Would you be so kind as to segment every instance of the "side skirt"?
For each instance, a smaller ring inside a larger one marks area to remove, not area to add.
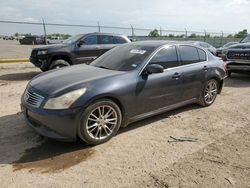
[[[144,119],[155,115],[161,114],[161,113],[176,109],[183,106],[190,104],[195,103],[198,101],[196,100],[198,99],[195,98],[185,101],[175,104],[165,107],[152,111],[142,114],[135,116],[129,119],[127,125],[130,123]]]

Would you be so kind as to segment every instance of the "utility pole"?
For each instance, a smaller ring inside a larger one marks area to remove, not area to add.
[[[97,22],[98,24],[98,32],[101,32],[101,27],[99,21]]]
[[[44,32],[44,37],[45,43],[47,46],[47,39],[46,28],[45,23],[43,17],[42,19]]]

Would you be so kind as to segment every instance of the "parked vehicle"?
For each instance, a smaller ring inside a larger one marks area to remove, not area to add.
[[[240,43],[233,45],[223,51],[223,55],[222,56],[223,60],[227,62],[227,68],[228,76],[232,76],[231,75],[232,72],[239,73],[245,73],[249,74],[250,72],[250,34],[244,38]]]
[[[43,72],[51,69],[55,69],[67,66],[84,63],[90,63],[98,57],[119,44],[128,43],[131,41],[125,36],[113,34],[99,33],[90,33],[88,34],[80,34],[72,37],[66,40],[60,45],[52,45],[36,48],[33,49],[30,57],[30,61],[36,66],[40,68]]]
[[[5,36],[4,35],[3,40],[14,40],[14,36]]]
[[[58,44],[63,43],[64,39],[61,37],[50,37],[52,38],[48,38],[47,41],[48,44]]]
[[[44,37],[36,36],[28,36],[24,37],[25,38],[19,40],[20,44],[25,45],[33,45],[31,44],[36,45],[41,44],[45,44],[45,42]]]
[[[30,81],[22,97],[21,106],[28,124],[36,130],[39,134],[52,138],[62,140],[75,140],[77,136],[89,144],[100,144],[107,141],[116,134],[119,128],[127,126],[129,123],[192,103],[198,103],[203,106],[210,106],[215,100],[217,95],[221,92],[226,74],[223,62],[205,50],[193,45],[189,45],[185,43],[160,41],[146,41],[126,44],[117,47],[104,54],[89,65],[78,65],[48,72],[39,75]]]
[[[229,47],[235,44],[238,44],[238,42],[230,42],[228,43],[227,43],[221,47],[216,50],[216,56],[221,57],[222,55],[222,51],[227,49]]]
[[[216,55],[216,48],[209,44],[209,43],[198,41],[194,41],[193,44],[201,47],[209,51],[214,55]]]

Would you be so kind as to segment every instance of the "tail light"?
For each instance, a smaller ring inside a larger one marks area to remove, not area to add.
[[[227,64],[228,63],[224,62],[224,69],[227,70]]]

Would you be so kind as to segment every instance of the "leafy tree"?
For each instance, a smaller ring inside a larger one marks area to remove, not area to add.
[[[247,29],[243,29],[245,30],[240,31],[236,34],[233,36],[236,38],[242,38],[246,36],[248,34]]]
[[[160,35],[158,30],[156,29],[154,29],[154,30],[150,32],[148,36],[151,37],[159,37]]]
[[[188,37],[191,38],[196,38],[197,37],[195,33],[193,33]]]
[[[169,37],[170,38],[174,38],[176,36],[173,34],[169,34],[168,38]]]

